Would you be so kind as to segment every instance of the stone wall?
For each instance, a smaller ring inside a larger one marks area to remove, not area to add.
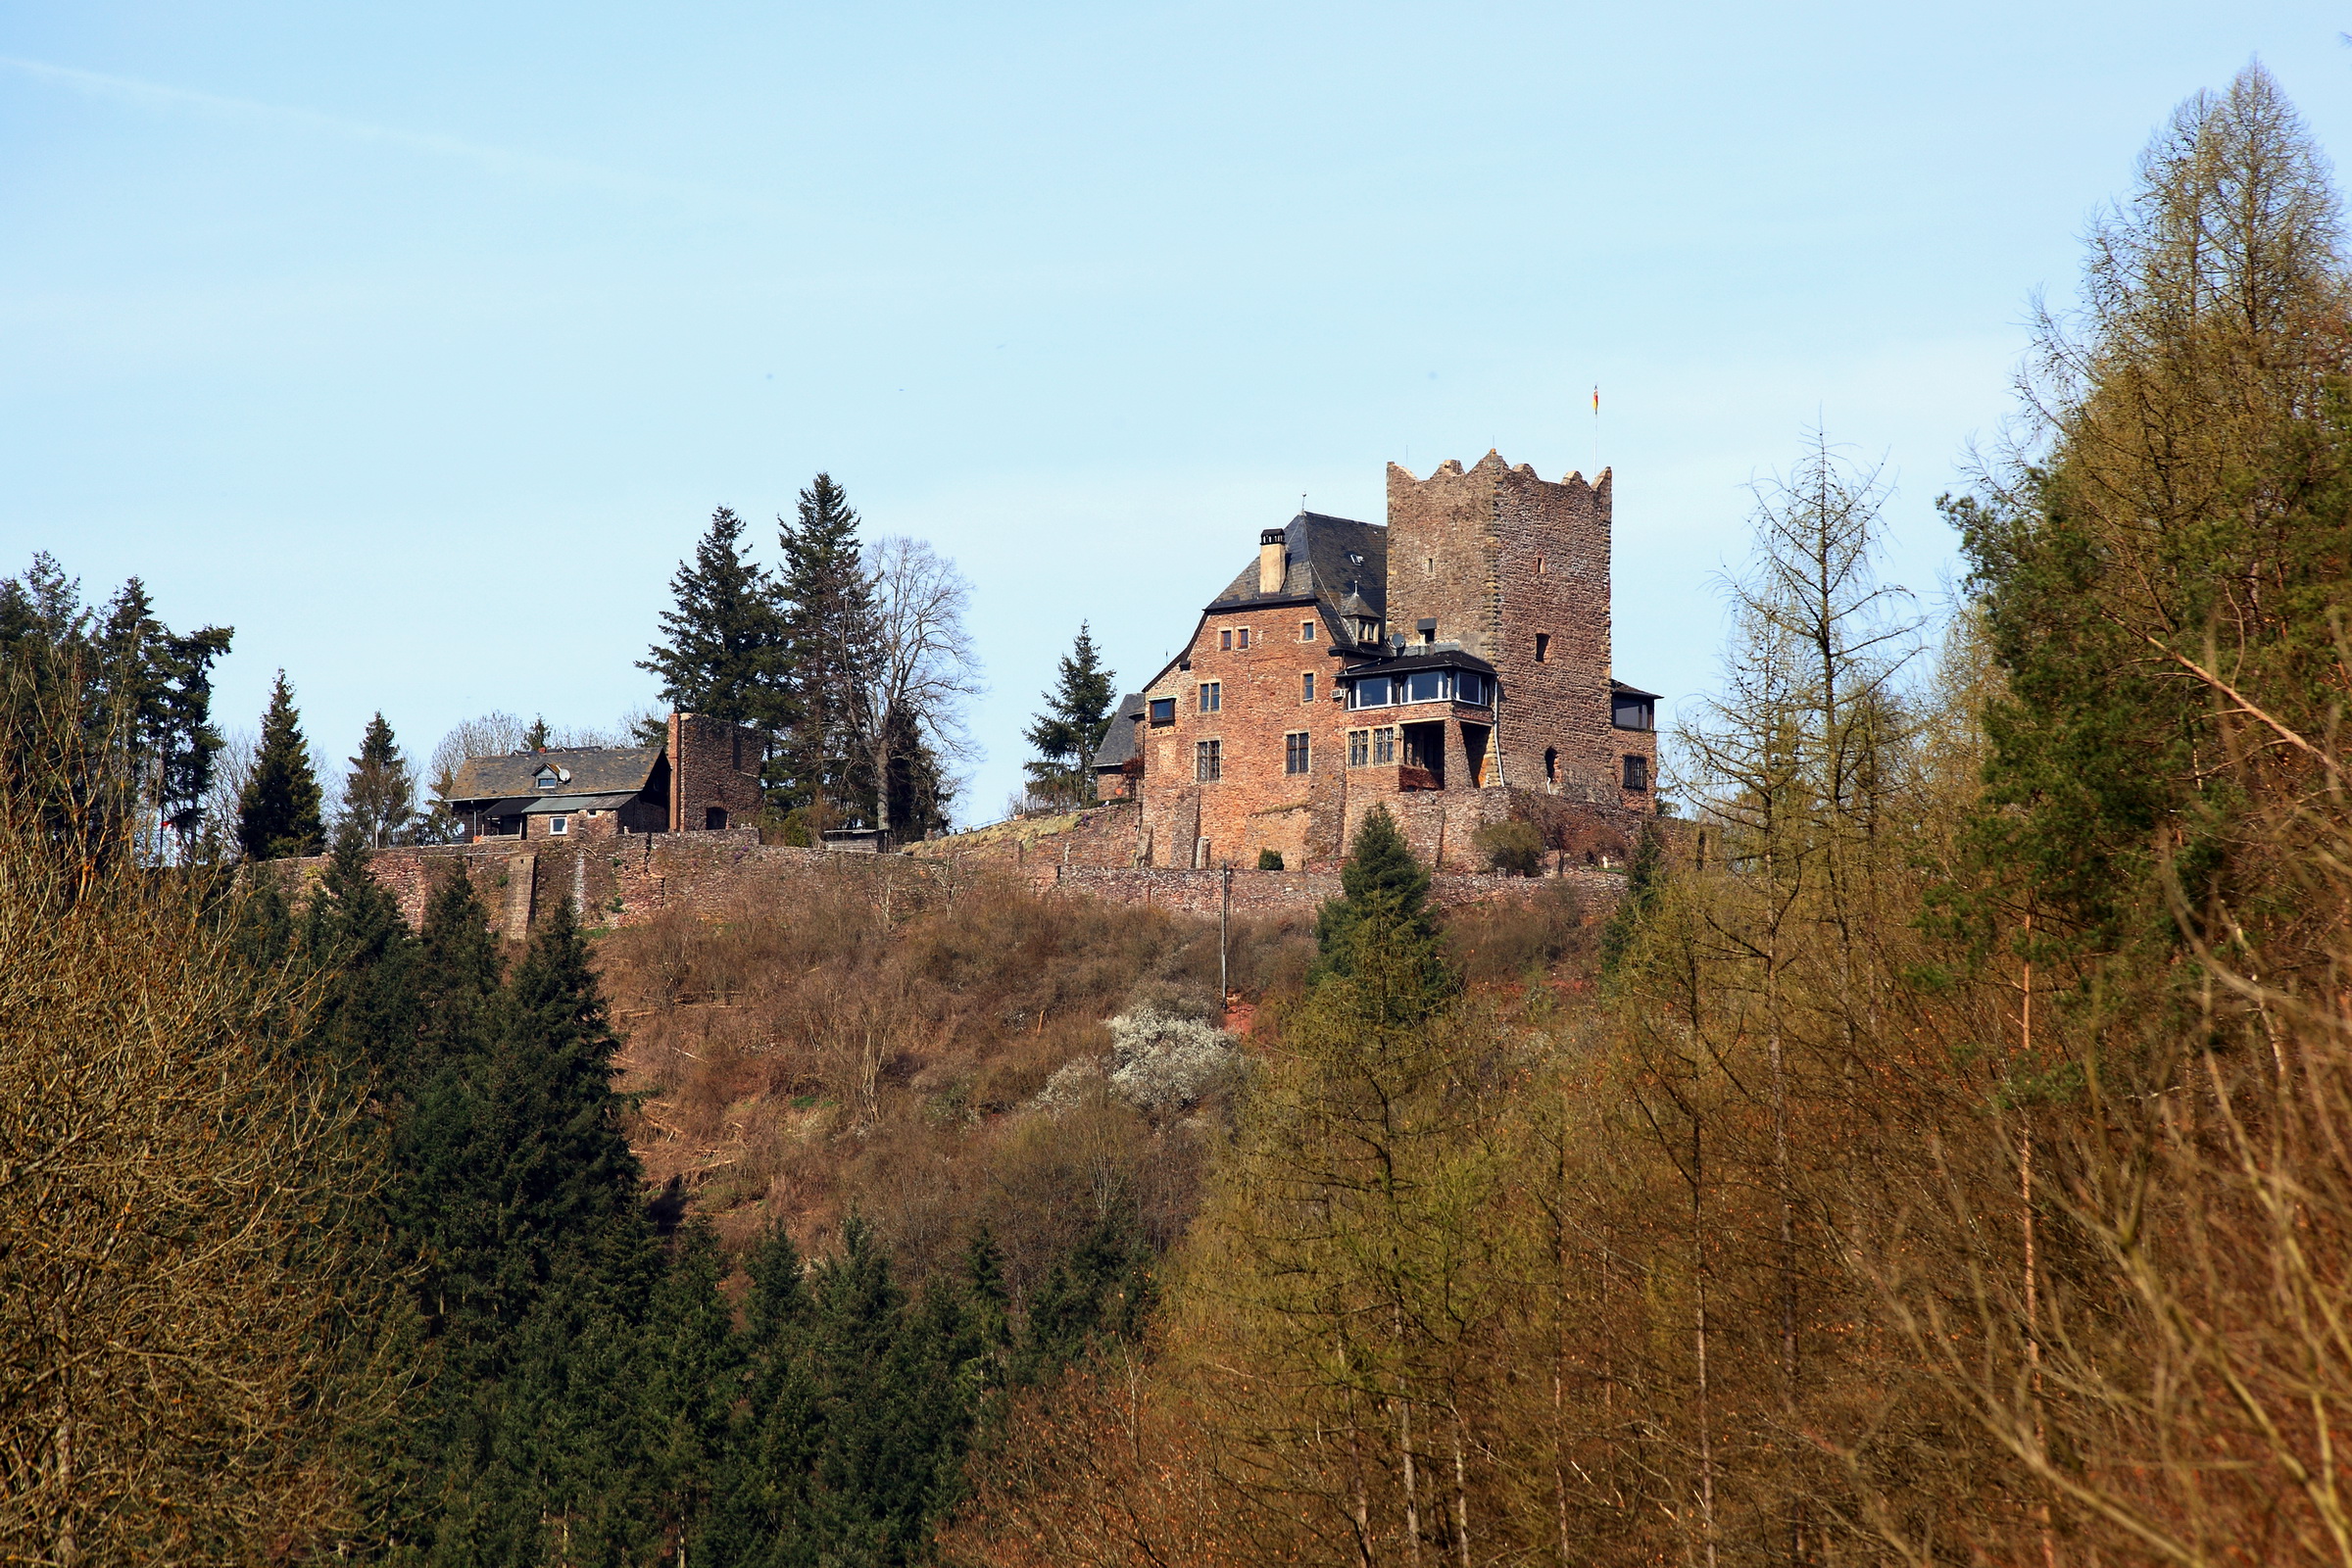
[[[1159,907],[1190,915],[1216,917],[1224,895],[1223,870],[1073,867],[1059,868],[1052,881],[1040,887],[1062,896],[1083,896],[1114,904]],[[1342,877],[1338,871],[1262,871],[1236,869],[1231,872],[1232,912],[1239,918],[1312,914],[1327,901],[1343,896]],[[1527,898],[1563,884],[1612,899],[1623,891],[1621,874],[1574,866],[1564,876],[1533,879],[1492,875],[1441,875],[1432,878],[1431,903],[1443,908],[1503,898]]]
[[[757,821],[763,805],[760,781],[764,744],[760,732],[716,718],[673,712],[668,719],[667,755],[670,764],[668,828],[672,834],[705,831],[714,811],[719,828],[748,827]]]
[[[1492,743],[1489,783],[1648,810],[1650,793],[1622,791],[1624,757],[1640,755],[1654,779],[1656,739],[1650,732],[1615,730],[1611,723],[1613,478],[1605,469],[1593,482],[1572,472],[1556,485],[1539,478],[1530,465],[1511,466],[1492,451],[1469,470],[1450,460],[1423,480],[1394,463],[1388,467],[1389,628],[1416,642],[1421,619],[1436,619],[1435,640],[1452,641],[1495,665],[1504,692]]]

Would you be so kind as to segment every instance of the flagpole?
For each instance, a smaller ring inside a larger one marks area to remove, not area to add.
[[[1592,480],[1596,484],[1599,472],[1600,431],[1600,406],[1599,387],[1595,384],[1592,390],[1592,404],[1593,442]]]

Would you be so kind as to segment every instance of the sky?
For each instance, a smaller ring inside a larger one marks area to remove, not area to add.
[[[2136,153],[2179,101],[2260,59],[2334,155],[2352,145],[2352,11],[2311,4],[1648,5],[812,5],[0,3],[0,575],[48,550],[97,597],[136,573],[172,626],[233,625],[215,713],[250,730],[283,667],[318,748],[343,758],[379,709],[419,759],[458,721],[493,710],[601,727],[657,698],[643,659],[677,567],[718,505],[745,514],[772,563],[775,517],[821,469],[843,483],[871,535],[917,535],[960,564],[983,667],[958,819],[993,820],[1018,782],[1023,729],[1082,620],[1129,683],[1153,673],[1208,600],[1298,508],[1378,521],[1389,461],[1420,473],[1494,450],[1544,474],[1615,473],[1615,673],[1684,706],[1716,678],[1724,573],[1744,556],[1753,483],[1792,465],[1812,428],[1889,481],[1886,575],[1940,605],[1961,567],[1933,505],[2005,422],[2036,290],[2063,305],[2099,206],[2129,192]]]

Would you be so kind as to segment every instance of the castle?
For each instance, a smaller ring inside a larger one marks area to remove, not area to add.
[[[1424,480],[1392,464],[1387,470],[1387,522],[1379,525],[1306,512],[1259,535],[1257,558],[1206,605],[1182,652],[1123,704],[1094,763],[1102,797],[1138,804],[1135,864],[1155,867],[1253,866],[1270,850],[1294,870],[1332,865],[1375,804],[1389,809],[1423,861],[1447,870],[1476,866],[1478,830],[1513,815],[1539,823],[1553,848],[1599,842],[1602,859],[1621,850],[1634,820],[1655,814],[1655,696],[1612,678],[1610,623],[1611,474],[1547,482],[1492,453],[1469,469],[1449,460]]]

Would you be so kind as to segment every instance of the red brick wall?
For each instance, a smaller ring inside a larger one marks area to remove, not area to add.
[[[1221,609],[1204,616],[1180,664],[1145,696],[1176,700],[1176,723],[1166,727],[1142,726],[1138,737],[1144,760],[1144,827],[1152,866],[1190,867],[1198,838],[1209,839],[1211,864],[1254,867],[1261,849],[1281,853],[1288,866],[1303,865],[1329,843],[1330,833],[1316,834],[1316,803],[1337,799],[1332,777],[1345,771],[1347,723],[1334,678],[1339,668],[1319,624],[1316,642],[1298,642],[1299,624],[1315,617],[1311,607],[1285,605]],[[1212,737],[1221,744],[1222,779],[1202,785],[1196,778],[1196,745]],[[1286,735],[1308,734],[1310,773],[1286,774]],[[1213,714],[1199,711],[1199,687],[1212,681],[1220,685],[1221,709]],[[1302,702],[1302,676],[1314,676],[1315,700]],[[1250,649],[1240,649],[1238,632],[1251,631]],[[1235,632],[1236,648],[1223,647],[1225,632]]]

